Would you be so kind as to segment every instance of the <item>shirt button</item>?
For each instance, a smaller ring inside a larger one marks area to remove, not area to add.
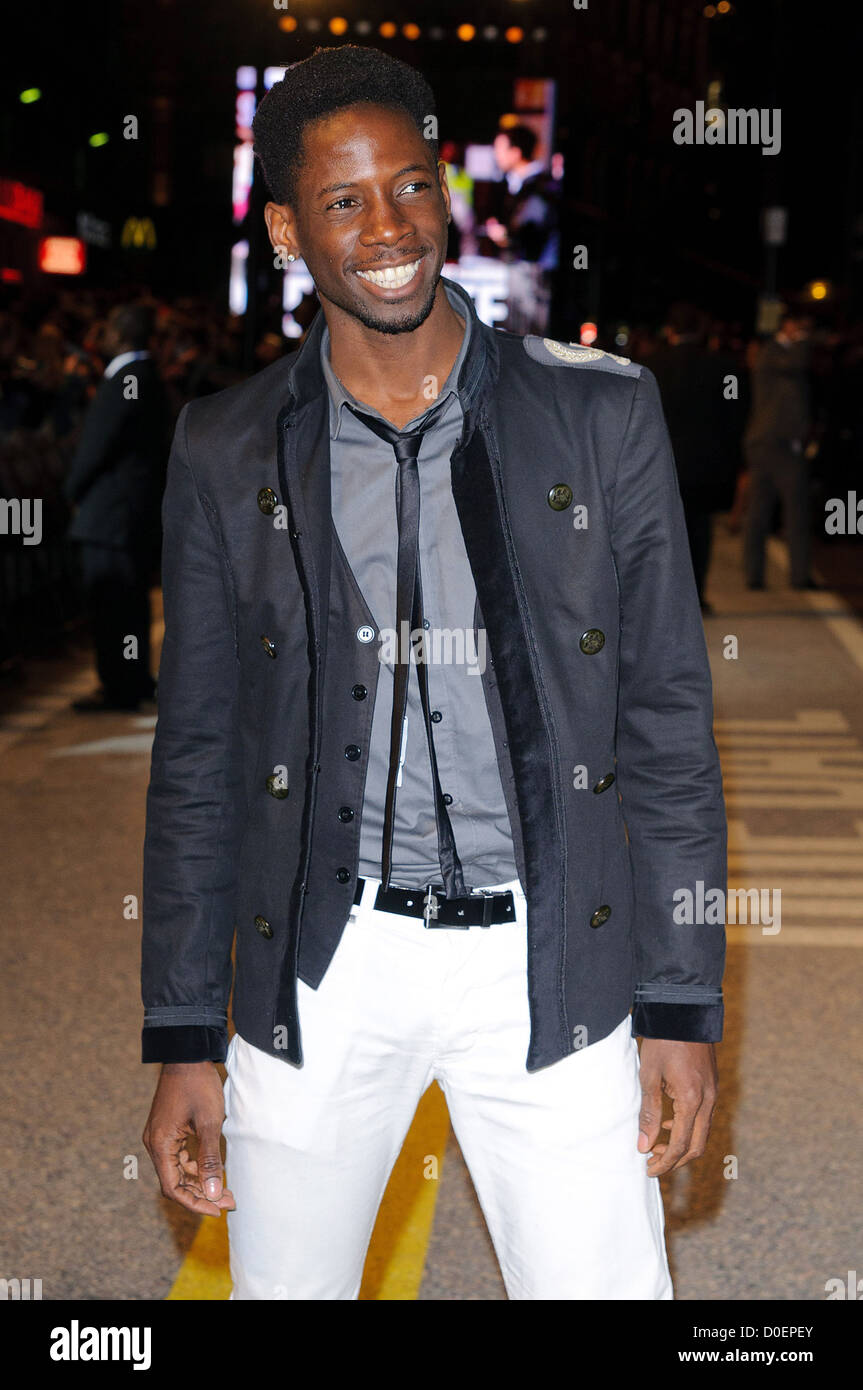
[[[255,927],[260,934],[267,939],[273,938],[273,931],[267,920],[262,915],[256,915],[254,921]]]
[[[450,805],[453,801],[453,797],[448,793],[443,793],[443,800],[446,805]]]
[[[362,625],[357,630],[356,635],[359,641],[365,643],[369,643],[374,639],[375,631],[373,627],[369,625]]]
[[[607,921],[611,914],[611,907],[607,905],[602,905],[593,913],[590,919],[590,926],[597,929]]]
[[[361,757],[361,749],[359,745],[354,744],[350,744],[345,747],[345,758],[353,762]]]
[[[553,510],[562,511],[569,507],[572,501],[573,496],[571,488],[566,484],[559,484],[552,487],[548,492],[547,497],[548,504]]]
[[[352,821],[355,814],[352,808],[345,806],[339,807],[338,816],[339,820],[344,823],[348,823]]]
[[[350,881],[351,875],[349,869],[345,867],[340,867],[336,872],[336,878],[341,883],[346,883]]]
[[[365,699],[368,693],[366,686],[360,683],[352,685],[351,693],[354,699],[358,701]]]
[[[431,714],[431,720],[436,723],[442,721],[442,713],[438,710],[434,710]]]
[[[579,643],[580,648],[583,653],[592,655],[597,653],[601,650],[605,643],[605,634],[599,629],[588,629],[581,637]]]

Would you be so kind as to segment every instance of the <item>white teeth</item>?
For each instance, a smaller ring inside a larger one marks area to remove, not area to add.
[[[378,271],[356,272],[360,277],[383,287],[402,287],[411,281],[414,277],[420,264],[419,260],[411,264],[395,268],[389,267],[383,270]]]

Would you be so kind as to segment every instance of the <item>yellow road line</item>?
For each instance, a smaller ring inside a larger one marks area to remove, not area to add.
[[[435,1082],[423,1096],[382,1200],[370,1245],[359,1300],[412,1301],[418,1297],[433,1221],[449,1126],[449,1117],[442,1092]],[[226,1218],[217,1219],[204,1218],[168,1296],[169,1301],[227,1301],[231,1290]]]

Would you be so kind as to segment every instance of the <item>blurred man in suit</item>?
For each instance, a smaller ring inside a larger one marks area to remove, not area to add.
[[[153,310],[143,303],[115,307],[107,321],[103,341],[105,356],[110,359],[84,421],[83,432],[63,488],[74,513],[68,537],[78,543],[86,604],[91,622],[101,690],[73,704],[80,713],[137,709],[141,700],[154,698],[156,684],[150,672],[150,622],[149,581],[159,542],[159,510],[167,448],[169,419],[165,393],[149,350],[154,324]]]
[[[664,330],[665,344],[650,358],[651,368],[658,381],[674,453],[697,589],[703,613],[712,611],[704,596],[712,541],[712,513],[731,507],[740,459],[740,442],[742,430],[739,373],[733,358],[705,348],[706,319],[696,306],[680,301],[670,308]]]
[[[749,589],[764,589],[765,540],[771,529],[777,497],[781,502],[790,555],[790,581],[794,589],[818,588],[809,573],[809,465],[806,452],[812,422],[808,373],[812,320],[799,314],[785,313],[777,333],[759,347],[752,373],[752,409],[743,440],[750,476],[744,548],[745,576]]]

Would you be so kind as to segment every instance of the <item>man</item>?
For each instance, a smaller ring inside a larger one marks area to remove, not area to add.
[[[227,391],[187,406],[178,424],[163,509],[165,629],[144,863],[144,1060],[164,1063],[144,1137],[166,1196],[203,1215],[228,1210],[234,1299],[356,1299],[378,1204],[420,1096],[438,1078],[491,1231],[510,1299],[670,1299],[658,1176],[703,1153],[716,1093],[714,1043],[721,1036],[723,927],[676,924],[678,895],[724,882],[725,826],[705,644],[670,451],[653,378],[622,360],[502,333],[480,323],[468,294],[442,278],[450,200],[435,144],[424,137],[434,98],[418,72],[373,50],[348,46],[318,51],[273,87],[255,115],[256,150],[273,197],[265,212],[272,246],[308,265],[322,305],[301,352]],[[230,1046],[226,1026],[235,927],[237,967]],[[663,1091],[674,1100],[670,1135],[660,1143]],[[223,1190],[219,1132],[225,1117],[227,1188]],[[225,1096],[214,1064],[226,1058]]]
[[[819,587],[809,574],[810,540],[809,463],[805,453],[811,428],[810,390],[808,376],[812,320],[802,315],[786,312],[774,337],[765,341],[758,350],[752,373],[752,406],[744,437],[744,450],[750,475],[744,541],[744,567],[749,589],[764,590],[765,541],[771,530],[777,498],[781,501],[790,557],[791,586],[797,590]]]
[[[658,381],[675,460],[697,590],[703,613],[712,611],[705,594],[712,539],[712,513],[731,508],[740,459],[740,414],[739,375],[733,358],[705,348],[705,317],[695,305],[680,301],[670,307],[664,329],[665,343],[650,358],[650,368]],[[737,386],[728,394],[731,383]]]
[[[101,689],[72,703],[81,713],[132,711],[155,694],[155,682],[150,671],[150,575],[158,550],[158,521],[168,423],[166,397],[148,346],[153,335],[154,311],[146,304],[127,304],[110,311],[103,336],[103,350],[109,359],[102,381],[85,417],[82,435],[64,485],[64,494],[75,510],[67,536],[78,543],[85,602],[90,615]]]
[[[485,224],[486,233],[502,250],[508,265],[508,313],[505,328],[519,333],[544,332],[548,322],[550,294],[550,274],[558,265],[557,186],[542,161],[535,158],[539,138],[528,126],[516,125],[499,132],[493,143],[495,159],[505,177],[506,191],[502,204],[502,222],[492,217]]]

